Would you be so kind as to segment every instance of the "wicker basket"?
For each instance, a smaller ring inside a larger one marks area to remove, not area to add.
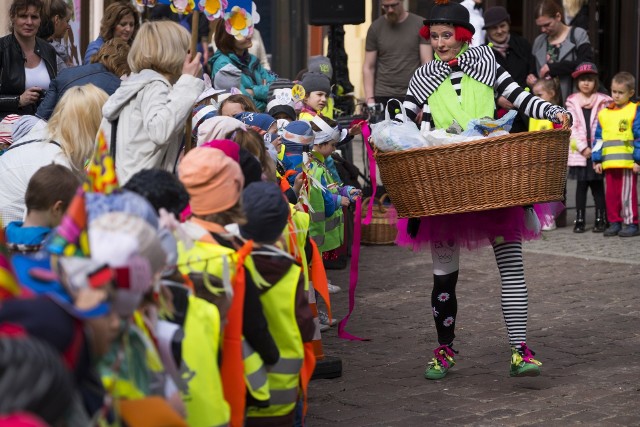
[[[379,166],[382,181],[395,207],[400,218],[438,215],[487,210],[499,208],[562,200],[567,170],[570,129],[566,122],[561,129],[514,134],[480,140],[434,147],[420,148],[405,151],[384,153],[375,151],[374,155]]]
[[[386,212],[394,210],[394,206],[385,207],[383,203],[389,197],[385,193],[379,200],[375,198],[376,204],[372,210],[372,217],[369,225],[362,225],[361,240],[361,244],[372,245],[389,245],[394,243],[397,233],[397,228],[389,223],[389,214]],[[367,209],[367,205],[371,202],[371,198],[369,197],[363,201],[362,212],[362,218],[366,217]],[[392,212],[391,215],[396,216]]]

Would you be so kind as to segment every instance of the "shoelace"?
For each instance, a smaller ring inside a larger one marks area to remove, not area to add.
[[[449,368],[449,360],[453,361],[453,357],[458,352],[454,350],[448,345],[442,345],[434,350],[434,355],[435,355],[434,359],[432,363],[435,365],[439,364],[445,368]]]
[[[522,342],[520,346],[520,350],[518,352],[523,362],[530,363],[540,366],[543,364],[535,359],[534,358],[535,352],[529,348],[526,344],[527,343]]]

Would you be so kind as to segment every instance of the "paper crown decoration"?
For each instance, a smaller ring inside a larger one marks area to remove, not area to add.
[[[204,13],[208,20],[212,21],[219,18],[222,18],[228,6],[228,0],[199,0],[198,5],[199,10]]]
[[[106,195],[110,194],[119,188],[119,184],[117,178],[113,159],[109,153],[109,149],[107,143],[104,133],[100,130],[96,144],[95,150],[88,167],[88,181],[85,185],[85,191],[102,193]]]
[[[194,0],[173,0],[170,2],[171,10],[174,12],[182,14],[189,14],[195,9],[196,5]]]
[[[252,14],[253,9],[251,0],[230,0],[224,16],[226,31],[238,39],[249,38],[253,35],[254,24]]]
[[[195,10],[204,13],[208,20],[212,21],[219,18],[224,18],[225,28],[228,33],[239,39],[252,37],[254,26],[259,20],[259,16],[254,3],[250,0],[197,0],[197,6],[195,0],[158,0],[151,2],[151,0],[136,0],[138,5],[152,7],[156,3],[169,4],[172,11],[181,14],[189,14]]]
[[[82,187],[79,187],[77,192],[70,204],[60,224],[57,228],[49,243],[47,248],[51,254],[65,256],[70,256],[89,257],[90,253],[87,229],[87,217],[85,201],[85,193]]]

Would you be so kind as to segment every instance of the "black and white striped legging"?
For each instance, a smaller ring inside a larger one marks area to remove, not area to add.
[[[526,342],[526,337],[528,310],[528,295],[526,283],[524,277],[524,268],[522,252],[522,242],[494,243],[493,248],[501,279],[501,306],[508,333],[510,345],[519,347],[521,342]],[[432,312],[438,334],[438,340],[440,344],[451,344],[455,336],[454,331],[457,312],[457,301],[455,291],[459,266],[459,246],[451,242],[433,242],[431,248],[434,270],[434,285],[431,296]]]

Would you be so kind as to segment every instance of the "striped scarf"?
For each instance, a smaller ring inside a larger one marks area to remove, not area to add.
[[[459,55],[453,60],[446,62],[437,59],[429,62],[417,70],[410,84],[410,90],[417,99],[426,99],[431,96],[452,72],[454,67],[459,67],[463,73],[471,78],[488,86],[493,87],[496,79],[496,71],[497,67],[495,57],[490,47],[484,46],[469,48],[465,45]]]

